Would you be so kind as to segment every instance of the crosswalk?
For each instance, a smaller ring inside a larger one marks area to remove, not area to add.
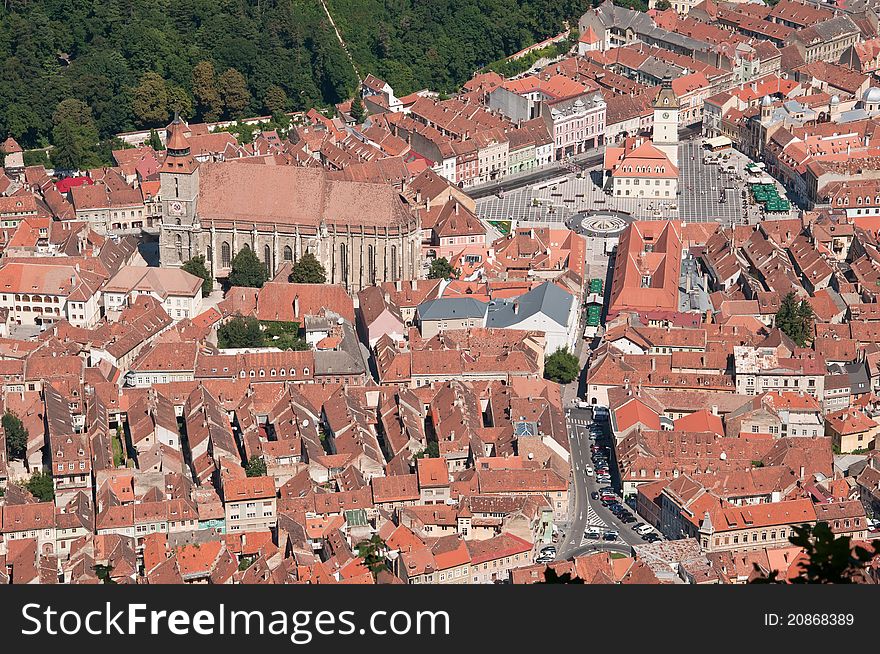
[[[589,506],[587,513],[587,526],[596,527],[605,527],[608,525],[602,519],[595,511],[592,506]]]
[[[584,532],[590,529],[604,530],[607,526],[607,524],[596,512],[592,506],[588,506],[586,521],[584,528]],[[582,543],[589,542],[586,538],[582,538]]]

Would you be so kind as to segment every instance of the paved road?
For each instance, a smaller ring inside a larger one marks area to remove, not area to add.
[[[598,500],[592,500],[590,494],[603,486],[585,472],[587,467],[592,467],[591,448],[592,442],[589,437],[589,426],[591,422],[591,411],[584,409],[570,409],[568,413],[568,419],[572,475],[572,484],[568,528],[564,538],[558,548],[557,560],[564,560],[587,552],[605,549],[629,554],[631,546],[644,544],[644,540],[631,529],[634,522],[627,524],[622,522]],[[602,533],[609,530],[617,531],[620,540],[611,542],[585,540],[583,535],[588,526]],[[598,444],[609,446],[611,437],[606,428],[604,435],[597,440]],[[619,487],[619,483],[613,483],[614,487]],[[640,517],[631,511],[636,518]],[[612,479],[616,476],[612,471]]]
[[[571,517],[565,537],[558,549],[558,559],[562,560],[570,557],[572,552],[581,547],[584,533],[588,521],[589,497],[585,467],[591,465],[589,432],[587,426],[591,412],[589,410],[569,409],[567,413],[570,447],[570,455],[572,478],[572,484],[569,513]]]

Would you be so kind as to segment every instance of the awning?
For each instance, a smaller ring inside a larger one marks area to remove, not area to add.
[[[732,146],[732,142],[730,138],[722,135],[707,139],[706,144],[711,148],[715,148],[728,147]]]

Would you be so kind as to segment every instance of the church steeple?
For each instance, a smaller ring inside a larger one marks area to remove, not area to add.
[[[192,171],[198,166],[198,162],[192,157],[190,144],[185,135],[186,125],[175,111],[174,119],[167,129],[166,148],[166,157],[159,172],[187,173]]]

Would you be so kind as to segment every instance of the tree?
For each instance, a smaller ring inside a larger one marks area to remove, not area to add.
[[[250,458],[245,469],[247,477],[263,477],[267,475],[267,467],[263,457],[254,455]]]
[[[137,122],[143,126],[165,125],[169,117],[169,104],[167,84],[161,76],[153,72],[148,72],[141,77],[137,86],[133,89],[131,105],[132,112]]]
[[[454,276],[455,272],[448,260],[444,256],[433,260],[431,263],[428,275],[428,279],[448,279]]]
[[[578,377],[580,370],[579,362],[577,357],[569,352],[567,348],[560,348],[545,359],[544,378],[563,384],[571,383]]]
[[[53,128],[53,135],[54,147],[51,152],[51,158],[52,164],[56,170],[69,171],[75,171],[79,169],[84,159],[85,154],[81,143],[75,132],[75,127],[70,123],[66,122]]]
[[[755,564],[755,571],[758,575],[749,583],[772,584],[786,583],[801,584],[850,584],[864,581],[868,565],[875,557],[880,556],[880,541],[873,541],[871,549],[852,545],[851,536],[836,537],[827,522],[819,522],[812,526],[804,525],[793,527],[794,534],[788,538],[791,543],[802,548],[805,555],[805,562],[800,565],[796,576],[789,578],[780,578],[777,570],[766,574]]]
[[[232,286],[249,287],[261,288],[267,280],[267,271],[265,266],[248,247],[243,247],[235,256],[231,263],[231,271],[229,275],[229,281]]]
[[[155,129],[151,129],[147,144],[150,147],[157,152],[166,149],[162,143],[161,139]]]
[[[205,256],[200,254],[193,257],[187,261],[182,266],[183,270],[195,276],[202,278],[203,282],[201,288],[202,296],[206,297],[213,291],[213,279],[209,270],[207,269]]]
[[[222,101],[219,94],[214,66],[210,61],[201,61],[193,68],[191,81],[192,85],[192,90],[198,116],[203,120],[210,122],[218,120],[222,110]]]
[[[426,458],[439,458],[440,454],[439,449],[439,445],[437,441],[432,440],[427,442],[427,447],[416,455],[415,459]]]
[[[220,348],[245,348],[260,347],[264,344],[259,321],[253,317],[246,317],[236,316],[221,326],[218,330],[218,344]]]
[[[22,422],[15,414],[7,410],[2,418],[2,426],[6,436],[6,448],[9,459],[22,459],[26,456],[29,434]]]
[[[193,102],[187,91],[183,88],[178,86],[169,85],[167,89],[167,104],[169,113],[190,117],[193,115]]]
[[[35,471],[25,485],[25,488],[41,502],[49,502],[54,500],[54,485],[52,477],[49,473],[44,473],[40,471]]]
[[[237,70],[233,68],[229,68],[218,77],[218,85],[219,91],[227,117],[234,118],[240,117],[250,104],[251,100],[251,96],[247,86],[247,82],[244,76]]]
[[[655,5],[655,9],[659,11],[665,11],[671,8],[671,4],[670,4],[669,0],[658,0]]]
[[[361,541],[357,546],[358,556],[363,559],[364,565],[368,568],[375,578],[379,572],[389,570],[384,557],[384,554],[387,547],[385,542],[377,533],[368,540]]]
[[[359,95],[355,95],[354,99],[352,100],[350,113],[355,122],[359,124],[364,120],[366,113],[364,105]]]
[[[99,165],[96,149],[98,142],[98,131],[95,125],[90,108],[84,103],[75,99],[65,99],[57,105],[52,118],[54,126],[52,135],[54,146],[52,153],[52,162],[55,167],[62,170],[75,170]]]
[[[812,336],[813,320],[813,309],[806,299],[798,301],[797,295],[793,291],[784,296],[776,315],[776,326],[792,339],[800,347],[805,346]]]
[[[288,104],[288,98],[286,92],[279,86],[274,84],[267,87],[263,97],[263,104],[266,110],[273,116],[278,113],[286,112]]]
[[[306,252],[293,266],[288,281],[292,283],[313,284],[322,284],[326,283],[326,271],[315,256],[311,252]]]

